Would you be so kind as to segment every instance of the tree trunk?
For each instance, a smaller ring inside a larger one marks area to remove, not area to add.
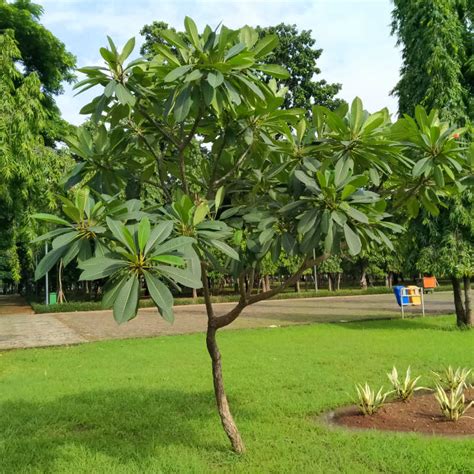
[[[461,279],[452,276],[451,280],[452,280],[453,291],[454,295],[454,300],[456,316],[457,324],[459,327],[463,327],[465,324],[465,309],[463,303],[461,284]]]
[[[360,288],[365,289],[367,289],[367,277],[366,270],[364,269],[362,269],[360,278],[359,282],[360,286]]]
[[[340,290],[341,274],[342,273],[338,273],[337,276],[337,290]]]
[[[329,291],[333,291],[333,288],[331,276],[328,272],[327,276],[328,278],[328,289]]]
[[[298,279],[295,283],[295,292],[300,293],[300,280]]]
[[[266,291],[270,291],[271,289],[271,284],[270,277],[269,275],[265,275],[264,278],[265,283]]]
[[[216,332],[218,331],[209,324],[208,325],[206,341],[207,347],[212,363],[212,368],[213,382],[217,406],[223,428],[229,439],[233,449],[236,453],[240,454],[245,452],[245,448],[244,444],[234,420],[232,416],[226,395],[223,382],[221,356],[216,339]]]
[[[192,290],[192,297],[195,301],[198,297],[197,291],[194,287]]]
[[[471,298],[470,294],[471,286],[470,277],[464,275],[463,279],[464,289],[464,325],[467,327],[472,327],[473,324],[472,319],[472,315]]]

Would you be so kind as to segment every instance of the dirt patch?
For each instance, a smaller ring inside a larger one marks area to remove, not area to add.
[[[469,408],[464,417],[455,422],[449,421],[442,415],[434,394],[430,392],[417,395],[407,402],[394,401],[386,404],[373,416],[363,416],[358,407],[354,406],[339,409],[327,415],[326,419],[329,423],[354,429],[371,429],[392,431],[421,433],[435,435],[458,436],[474,436],[474,407]],[[465,393],[467,403],[474,399],[474,389],[468,389]]]

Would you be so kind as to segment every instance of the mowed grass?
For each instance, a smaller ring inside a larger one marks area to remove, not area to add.
[[[351,403],[355,383],[368,381],[378,387],[383,384],[388,388],[386,374],[394,364],[404,371],[409,364],[415,374],[424,374],[423,385],[430,384],[429,370],[439,370],[447,365],[474,366],[474,332],[453,330],[454,316],[433,318],[338,324],[322,324],[296,327],[222,332],[219,337],[223,358],[225,379],[232,409],[248,449],[247,454],[239,457],[230,451],[215,409],[208,358],[202,334],[155,338],[102,342],[62,348],[0,352],[0,472],[143,473],[177,472],[190,473],[221,472],[261,473],[381,473],[465,473],[474,472],[474,439],[447,439],[409,434],[346,431],[327,427],[317,421],[317,415],[329,409]]]

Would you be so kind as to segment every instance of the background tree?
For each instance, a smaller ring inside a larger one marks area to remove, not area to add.
[[[68,162],[65,155],[45,146],[42,132],[45,126],[46,116],[42,100],[41,84],[36,73],[31,73],[25,76],[18,70],[17,63],[21,57],[11,31],[0,35],[0,168],[2,172],[0,176],[0,252],[3,256],[3,271],[15,286],[20,282],[21,274],[32,267],[32,253],[28,245],[34,235],[34,229],[30,221],[30,214],[39,208],[52,209],[55,203],[54,192],[58,190],[57,184],[66,170]]]
[[[105,248],[104,255],[81,261],[82,280],[108,279],[105,305],[113,306],[116,319],[122,322],[136,317],[141,284],[145,285],[163,316],[171,319],[173,298],[168,288],[195,287],[199,276],[208,318],[206,342],[211,361],[215,397],[222,425],[235,451],[244,452],[244,445],[231,412],[223,382],[222,359],[217,340],[218,331],[232,323],[248,305],[270,298],[297,282],[304,272],[328,258],[346,252],[354,256],[372,245],[392,247],[390,236],[403,230],[394,221],[393,213],[411,214],[418,205],[437,213],[441,196],[458,191],[455,185],[466,171],[466,149],[452,142],[450,128],[420,107],[415,119],[405,118],[392,125],[386,108],[370,115],[358,98],[334,112],[324,106],[313,106],[310,122],[305,110],[283,108],[285,90],[274,80],[262,81],[262,73],[286,80],[288,73],[282,66],[262,62],[278,45],[277,35],[261,37],[248,26],[235,31],[222,26],[217,32],[207,26],[200,35],[193,20],[186,16],[182,35],[167,29],[160,33],[165,42],[154,44],[158,54],[127,63],[135,42],[130,39],[120,52],[110,38],[108,47],[100,50],[106,66],[81,68],[87,77],[77,88],[99,87],[99,95],[83,109],[98,124],[96,133],[86,137],[82,128],[73,142],[76,153],[83,160],[69,177],[77,182],[104,182],[109,156],[122,167],[123,174],[138,167],[149,172],[138,177],[156,182],[156,203],[134,216],[122,220],[106,216],[106,226],[94,233]],[[257,294],[252,290],[263,260],[269,253],[276,262],[282,251],[302,263],[285,282]],[[210,297],[208,271],[229,272],[238,283],[239,301],[224,314],[217,312]],[[123,188],[123,177],[116,171],[108,169],[107,182]],[[200,167],[195,166],[194,147],[197,142],[208,150],[200,156]],[[51,256],[39,263],[38,278],[55,262]],[[68,242],[56,241],[57,259],[68,251]],[[433,176],[441,172],[446,186],[439,185]],[[173,240],[173,244],[162,243],[160,238]],[[424,159],[427,146],[432,158]]]
[[[19,52],[17,60],[22,64],[22,76],[29,76],[32,72],[36,73],[42,89],[41,103],[46,111],[42,133],[46,139],[48,145],[53,145],[55,140],[59,140],[70,131],[69,126],[60,116],[60,112],[55,103],[54,97],[63,91],[63,82],[72,82],[74,78],[74,70],[76,63],[75,57],[67,51],[65,45],[39,22],[44,9],[39,5],[28,0],[17,0],[11,3],[4,0],[0,0],[0,32],[13,31]]]
[[[465,140],[470,141],[472,137],[472,121],[474,117],[472,102],[474,87],[473,60],[473,20],[474,3],[470,0],[450,0],[419,1],[394,0],[392,31],[398,38],[398,43],[402,45],[402,62],[401,78],[394,91],[399,98],[399,113],[411,113],[419,102],[428,107],[439,108],[441,117],[461,124],[465,124],[469,132]],[[464,249],[460,255],[470,254],[473,241],[472,228],[464,227],[463,233],[456,231],[459,222],[455,225],[447,216],[469,215],[469,209],[459,210],[465,204],[472,205],[470,200],[452,200],[446,199],[444,205],[448,210],[442,213],[444,219],[438,218],[436,222],[436,231],[430,232],[424,224],[430,219],[423,211],[418,221],[412,224],[419,230],[412,233],[419,238],[415,244],[419,251],[424,252],[425,246],[438,255],[447,255],[443,270],[450,269],[454,272],[449,276],[453,283],[457,320],[460,326],[472,323],[472,319],[466,317],[465,312],[459,303],[461,286],[468,283],[471,275],[468,263],[465,267],[457,265],[457,257],[449,257],[444,251],[450,236],[458,242],[457,247]],[[459,139],[458,134],[454,132],[453,139]],[[438,176],[437,181],[442,184],[442,177]],[[421,265],[420,269],[433,268]],[[466,273],[462,274],[460,268],[465,268]],[[469,298],[469,290],[464,293]],[[464,305],[470,306],[466,299]],[[471,160],[471,171],[474,164]],[[463,239],[462,245],[459,239]]]
[[[279,40],[279,44],[269,55],[264,58],[264,62],[270,64],[278,64],[283,66],[289,71],[289,77],[280,82],[287,87],[289,92],[285,97],[284,108],[292,107],[308,109],[312,104],[321,105],[333,110],[345,101],[335,97],[341,89],[341,84],[335,83],[329,83],[323,79],[316,79],[322,73],[316,63],[324,50],[314,48],[316,41],[312,36],[312,30],[298,31],[297,26],[281,23],[275,26],[256,28],[260,38],[270,34],[275,34]]]
[[[439,109],[442,117],[448,120],[462,124],[472,118],[472,99],[474,90],[473,59],[473,32],[472,14],[474,7],[472,0],[394,0],[392,34],[397,35],[397,44],[402,46],[402,58],[401,77],[393,92],[399,98],[399,114],[413,114],[416,105],[420,104],[429,109]]]
[[[474,276],[474,197],[471,190],[461,196],[452,200],[452,205],[447,209],[442,210],[439,216],[434,219],[424,219],[420,224],[416,229],[417,238],[420,244],[420,252],[416,264],[420,271],[450,277],[452,281],[456,313],[459,327],[468,327],[473,325],[472,309],[470,293],[471,289],[470,279]]]

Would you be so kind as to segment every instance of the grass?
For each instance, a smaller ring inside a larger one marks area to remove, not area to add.
[[[230,452],[215,410],[208,361],[203,334],[93,343],[70,347],[0,352],[0,472],[11,473],[111,473],[175,472],[192,473],[219,472],[260,473],[369,473],[474,472],[474,439],[446,439],[408,434],[345,431],[322,426],[315,421],[317,414],[352,402],[355,382],[389,385],[385,374],[395,364],[400,371],[411,365],[413,374],[423,374],[422,385],[431,384],[429,370],[440,370],[446,366],[473,366],[474,331],[456,331],[452,317],[337,324],[322,324],[282,328],[223,332],[219,337],[223,356],[225,380],[232,408],[247,445],[247,455],[239,457]]]
[[[317,292],[313,290],[303,291],[297,293],[293,291],[284,292],[275,296],[274,299],[311,298],[317,297],[340,296],[368,295],[377,294],[388,294],[393,292],[393,289],[384,287],[370,287],[366,289],[343,289],[336,291],[330,291],[323,288]],[[35,302],[29,302],[36,314],[46,313],[63,312],[88,311],[95,311],[104,309],[100,301],[72,301],[70,302],[53,305],[47,305]],[[183,297],[176,297],[174,303],[178,305],[201,304],[205,302],[201,296],[196,299]],[[239,295],[212,296],[213,303],[235,302],[239,300]],[[140,302],[140,307],[146,308],[154,306],[153,300],[143,298]],[[450,291],[453,289],[448,285],[439,286],[436,291]]]

